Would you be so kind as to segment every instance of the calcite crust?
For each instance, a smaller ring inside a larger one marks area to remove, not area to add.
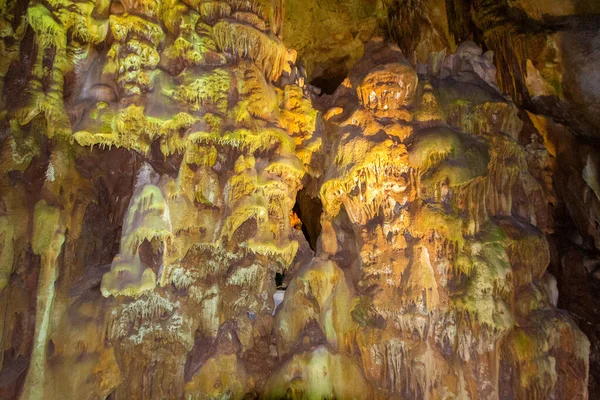
[[[0,341],[0,397],[25,399],[236,399],[259,398],[314,399],[587,399],[590,343],[567,313],[557,308],[558,282],[547,270],[553,248],[546,237],[555,229],[553,170],[557,150],[550,123],[540,116],[525,113],[502,91],[507,88],[506,75],[493,64],[494,56],[470,40],[454,47],[438,21],[429,25],[421,43],[409,43],[416,54],[405,54],[389,40],[405,30],[389,27],[388,38],[370,38],[376,30],[373,4],[364,13],[370,25],[355,34],[347,77],[332,94],[318,97],[296,52],[283,42],[285,9],[283,0],[56,0],[0,1],[0,89],[0,302],[4,308]],[[599,199],[598,157],[589,148],[576,185],[590,186],[585,195]],[[548,83],[553,71],[538,71],[529,59],[527,87],[541,95],[558,95],[560,87]],[[446,7],[431,1],[412,17],[424,21]],[[516,5],[536,19],[548,11],[527,0]],[[409,14],[403,5],[387,5],[390,22]],[[523,131],[532,125],[541,132],[523,145]],[[273,303],[277,288],[286,292],[280,305]],[[487,38],[492,42],[503,36],[497,32]]]

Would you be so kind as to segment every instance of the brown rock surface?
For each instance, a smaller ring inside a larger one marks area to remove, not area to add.
[[[599,351],[597,301],[600,204],[596,134],[597,120],[597,7],[591,2],[566,2],[559,7],[534,1],[420,1],[171,0],[31,0],[0,3],[0,89],[0,305],[0,398],[187,399],[247,398],[338,399],[447,398],[500,399],[594,398]],[[278,307],[273,298],[278,287],[287,289]],[[333,94],[319,97],[310,82]]]

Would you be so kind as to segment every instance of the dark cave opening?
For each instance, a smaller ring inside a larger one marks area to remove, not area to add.
[[[284,273],[280,273],[278,272],[275,277],[276,287],[279,290],[285,290],[284,283],[285,275]]]
[[[323,211],[323,207],[320,199],[310,196],[305,189],[299,191],[296,198],[296,202],[293,208],[293,212],[297,215],[301,223],[301,230],[310,246],[313,251],[316,251],[317,240],[321,233],[321,216]]]
[[[321,91],[321,95],[325,94],[330,95],[334,93],[348,75],[349,71],[346,58],[338,60],[336,62],[331,62],[325,65],[317,65],[311,75],[311,79],[310,84],[320,89]]]
[[[321,95],[325,94],[330,95],[334,93],[335,91],[341,84],[346,77],[336,76],[332,77],[328,76],[318,76],[311,80],[310,84],[320,89],[321,91]]]
[[[291,219],[290,221],[294,229],[300,230],[305,238],[312,251],[316,253],[317,241],[321,233],[321,215],[323,211],[323,207],[321,201],[317,198],[311,197],[304,189],[299,191],[296,198],[296,202],[292,210],[296,219]],[[286,290],[287,284],[285,273],[277,273],[275,276],[275,282],[277,290]]]

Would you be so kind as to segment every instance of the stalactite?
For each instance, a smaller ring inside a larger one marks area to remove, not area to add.
[[[244,58],[248,58],[258,65],[270,80],[275,81],[280,77],[288,57],[287,51],[285,47],[278,38],[268,36],[252,27],[243,24],[232,22],[220,21],[214,25],[213,30],[214,35],[217,45],[222,51],[230,53],[235,57]]]
[[[552,160],[570,144],[542,146],[534,140],[525,149],[520,143],[535,127],[547,143],[557,135],[546,120],[519,111],[526,54],[534,70],[544,57],[524,53],[529,41],[516,39],[515,23],[505,24],[496,17],[517,6],[483,0],[466,7],[462,2],[357,3],[289,5],[296,15],[306,7],[315,18],[304,27],[307,41],[312,41],[322,15],[342,14],[327,19],[329,40],[310,42],[311,51],[323,53],[309,60],[306,49],[289,50],[285,43],[283,0],[10,1],[0,5],[0,69],[4,128],[0,145],[0,300],[7,320],[0,323],[0,397],[47,398],[338,398],[586,398],[589,343],[568,315],[556,309],[556,290],[546,272],[552,249],[544,234],[552,230],[545,195],[554,183]],[[398,47],[378,37],[364,45],[378,28],[401,17],[409,19]],[[596,168],[591,144],[577,178],[586,186],[585,204],[593,204]],[[346,78],[335,92],[313,86],[333,75]],[[450,30],[473,39],[456,46],[443,24]],[[410,48],[409,62],[399,47]],[[348,25],[339,38],[339,22]],[[514,93],[512,101],[498,89]],[[344,11],[358,14],[346,21]]]

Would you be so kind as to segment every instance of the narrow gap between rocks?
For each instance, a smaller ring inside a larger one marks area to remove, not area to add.
[[[321,233],[321,216],[323,211],[323,207],[320,199],[311,197],[304,189],[298,192],[293,210],[300,220],[302,231],[312,250],[316,251],[317,240]]]
[[[297,195],[296,202],[293,208],[293,212],[298,219],[294,227],[295,228],[301,230],[312,251],[316,251],[317,241],[321,233],[321,215],[323,211],[322,203],[318,198],[314,198],[307,194],[305,190],[300,190]],[[278,290],[285,290],[285,273],[276,273],[275,280],[276,286]]]

